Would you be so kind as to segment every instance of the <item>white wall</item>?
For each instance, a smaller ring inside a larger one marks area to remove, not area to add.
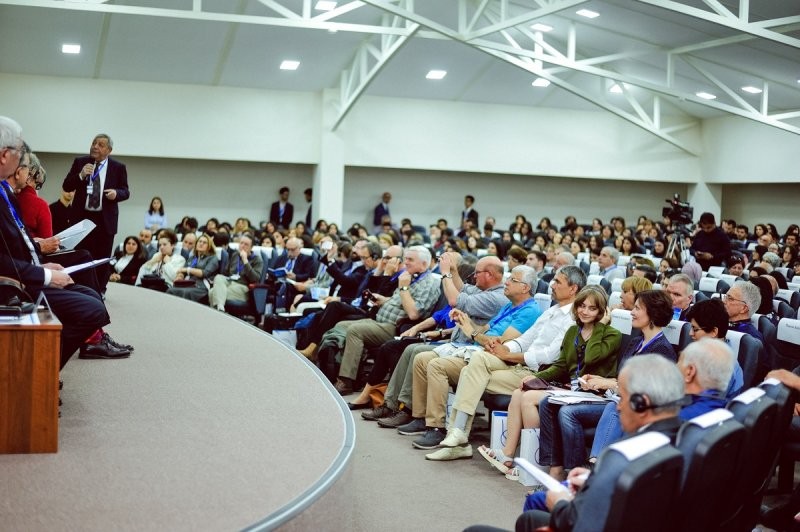
[[[290,201],[295,205],[295,221],[304,219],[308,206],[302,193],[312,182],[312,166],[306,165],[220,161],[203,161],[145,158],[120,156],[119,160],[127,165],[131,198],[120,204],[120,223],[118,238],[137,233],[143,227],[143,217],[153,196],[161,196],[170,225],[175,226],[185,214],[196,217],[201,225],[211,216],[232,223],[240,216],[248,217],[254,225],[268,218],[270,204],[278,199],[278,189],[286,184],[292,190]],[[40,154],[49,178],[40,194],[50,203],[58,198],[62,181],[71,165],[74,156],[44,153]]]
[[[321,94],[0,74],[5,113],[20,120],[27,139],[44,157],[51,177],[44,194],[51,201],[57,197],[57,186],[75,155],[86,153],[92,136],[102,130],[115,137],[115,156],[128,164],[133,196],[122,208],[120,232],[134,233],[152,195],[163,195],[172,222],[189,213],[202,221],[211,215],[230,220],[241,214],[260,221],[282,185],[291,186],[299,217],[306,210],[301,191],[312,184],[316,165],[344,166],[344,201],[325,211],[342,225],[365,221],[383,189],[395,193],[396,218],[406,215],[425,224],[441,216],[456,222],[464,194],[475,194],[480,215],[494,214],[504,226],[519,212],[537,219],[545,214],[556,220],[573,213],[586,222],[592,217],[658,215],[666,198],[677,192],[686,197],[688,184],[798,182],[800,170],[788,157],[800,151],[800,137],[741,119],[709,120],[681,135],[688,142],[702,148],[702,157],[694,157],[610,114],[496,105],[364,97],[334,134],[332,149],[322,150],[323,114],[330,102]],[[751,224],[780,216],[782,221],[796,218],[789,205],[797,205],[795,189],[761,185],[757,195],[724,185],[721,201],[723,215]],[[338,194],[316,200],[339,203]]]
[[[747,224],[752,232],[755,223],[774,223],[782,235],[788,225],[800,223],[800,184],[782,184],[756,184],[724,185],[723,190],[723,215],[727,218],[734,218],[737,222]]]
[[[797,155],[800,151],[800,135],[788,132],[738,117],[705,120],[703,124],[703,142],[705,146],[705,154],[702,161],[704,178],[707,182],[726,183],[800,183],[800,166],[797,162]]]

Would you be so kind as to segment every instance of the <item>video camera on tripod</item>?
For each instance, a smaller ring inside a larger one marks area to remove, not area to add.
[[[675,193],[672,199],[668,199],[664,200],[671,206],[668,207],[664,207],[662,211],[662,216],[670,219],[674,223],[678,225],[690,225],[693,221],[693,207],[690,206],[689,202],[682,202],[680,198],[680,194]]]

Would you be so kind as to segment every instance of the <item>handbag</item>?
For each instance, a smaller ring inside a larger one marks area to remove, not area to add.
[[[30,314],[36,309],[36,305],[30,296],[24,289],[24,285],[17,280],[9,277],[0,276],[0,315],[7,316],[20,316],[24,314]]]
[[[142,276],[141,281],[141,286],[148,289],[164,292],[166,292],[169,288],[166,282],[160,275],[156,274],[147,274]]]
[[[174,287],[194,287],[196,283],[195,280],[191,279],[176,279],[173,284]]]
[[[548,382],[543,379],[534,376],[530,379],[523,382],[522,385],[522,390],[526,391],[531,390],[545,390],[553,388]]]

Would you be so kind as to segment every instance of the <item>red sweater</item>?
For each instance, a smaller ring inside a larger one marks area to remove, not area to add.
[[[22,212],[22,219],[31,236],[35,238],[48,238],[53,236],[52,223],[52,219],[48,204],[45,200],[39,197],[36,191],[33,187],[25,186],[21,192],[16,195]]]

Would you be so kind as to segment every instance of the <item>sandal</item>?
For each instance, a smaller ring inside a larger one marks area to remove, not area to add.
[[[479,453],[494,467],[504,474],[508,473],[511,468],[507,463],[513,463],[513,460],[505,455],[501,449],[492,449],[485,446],[480,446],[478,449]]]
[[[519,481],[520,479],[520,473],[518,468],[517,467],[513,467],[505,474],[505,478],[506,478],[513,481]]]

